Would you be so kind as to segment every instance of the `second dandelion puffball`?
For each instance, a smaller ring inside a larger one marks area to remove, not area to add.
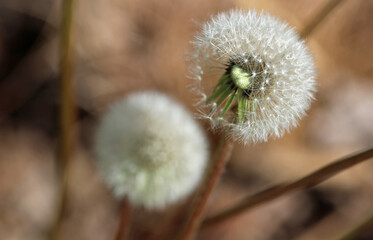
[[[132,204],[151,209],[158,209],[175,202],[192,192],[201,180],[207,163],[208,155],[208,144],[203,131],[188,112],[179,104],[165,95],[154,92],[144,92],[129,95],[112,106],[104,116],[98,129],[95,150],[100,172],[117,197],[127,197]]]
[[[191,68],[193,76],[197,81],[197,90],[201,96],[201,102],[202,117],[209,119],[214,127],[222,127],[230,137],[246,143],[265,141],[271,136],[279,137],[291,127],[297,125],[298,120],[305,115],[305,111],[309,108],[315,89],[315,72],[313,59],[303,41],[299,39],[297,33],[284,22],[267,14],[252,11],[246,12],[238,10],[234,10],[228,13],[221,13],[202,25],[202,29],[196,36],[193,42],[194,50],[191,56]]]

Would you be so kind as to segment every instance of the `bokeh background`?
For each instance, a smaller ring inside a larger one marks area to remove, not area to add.
[[[170,94],[194,112],[195,95],[189,90],[193,80],[188,78],[188,66],[185,60],[195,31],[199,29],[199,23],[207,20],[213,14],[235,8],[264,10],[288,22],[298,30],[302,30],[329,0],[304,1],[300,0],[202,0],[76,0],[74,77],[77,118],[73,130],[77,139],[69,171],[68,203],[67,214],[59,233],[60,239],[79,240],[99,240],[112,239],[118,222],[119,205],[99,177],[95,166],[92,145],[98,121],[108,105],[130,92],[146,89],[158,90]],[[57,171],[56,156],[59,75],[58,55],[59,22],[62,2],[50,0],[0,0],[0,240],[33,240],[46,239],[56,210],[57,186]],[[209,214],[232,205],[243,197],[277,183],[294,180],[344,155],[373,145],[373,0],[345,0],[334,9],[306,40],[315,58],[318,74],[318,93],[311,109],[298,127],[280,139],[252,146],[237,145],[217,190],[212,197]],[[338,239],[358,222],[373,212],[373,161],[368,161],[348,170],[312,189],[289,194],[223,223],[201,231],[198,239],[231,240],[253,239],[258,240],[282,239],[319,240]],[[173,206],[164,211],[151,212],[136,208],[133,224],[132,239],[143,239],[159,230],[161,221],[167,222],[177,206]],[[373,239],[372,230],[360,239]]]

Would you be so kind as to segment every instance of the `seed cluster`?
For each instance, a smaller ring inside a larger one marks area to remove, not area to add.
[[[181,199],[189,194],[197,187],[201,180],[209,158],[208,143],[203,131],[191,115],[181,105],[171,98],[163,94],[155,92],[142,92],[131,94],[113,104],[103,117],[97,131],[95,146],[97,165],[102,176],[117,198],[126,197],[134,206],[142,206],[148,209],[160,209]]]
[[[231,137],[244,143],[266,141],[270,136],[279,137],[292,127],[297,125],[299,119],[304,116],[311,103],[315,89],[315,70],[312,56],[303,41],[299,39],[297,33],[284,22],[265,13],[258,14],[254,11],[244,12],[237,9],[227,13],[222,13],[212,18],[202,26],[202,30],[197,34],[193,42],[194,50],[191,56],[191,72],[196,81],[196,91],[201,95],[200,107],[201,117],[210,120],[212,128],[221,128]]]

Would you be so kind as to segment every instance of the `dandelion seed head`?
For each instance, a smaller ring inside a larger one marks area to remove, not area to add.
[[[312,57],[303,41],[299,39],[297,33],[284,22],[267,14],[253,11],[246,12],[238,10],[234,10],[228,13],[221,13],[202,25],[202,29],[196,36],[193,42],[194,52],[191,61],[193,77],[200,80],[196,88],[207,95],[207,100],[202,104],[201,108],[211,105],[216,106],[213,112],[204,111],[213,122],[213,126],[221,127],[232,137],[245,143],[265,141],[271,136],[279,137],[291,127],[296,126],[299,119],[304,116],[306,111],[309,107],[315,90],[315,71]],[[202,74],[194,69],[203,69]]]
[[[150,209],[158,209],[175,202],[184,197],[194,190],[201,179],[208,159],[208,145],[204,133],[192,117],[182,106],[163,94],[152,92],[144,92],[129,95],[112,106],[104,116],[98,128],[95,147],[96,157],[100,173],[117,198],[127,197],[135,206],[143,206]]]

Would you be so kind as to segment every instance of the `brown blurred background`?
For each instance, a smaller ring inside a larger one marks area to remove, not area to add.
[[[298,0],[228,0],[224,1],[170,0],[77,0],[75,20],[75,47],[74,72],[77,118],[74,128],[78,139],[69,171],[68,211],[60,233],[60,239],[79,240],[97,240],[112,239],[118,220],[118,204],[98,176],[93,160],[92,143],[99,116],[110,103],[129,92],[145,89],[153,89],[168,93],[186,105],[193,112],[194,95],[190,90],[191,81],[188,77],[186,58],[194,32],[199,29],[199,22],[205,21],[213,14],[235,8],[264,10],[287,21],[298,30],[302,30],[329,0],[306,1]],[[49,0],[0,0],[0,240],[33,240],[46,239],[56,209],[56,151],[58,106],[58,43],[61,2]],[[318,73],[318,93],[311,109],[298,127],[280,139],[248,147],[237,145],[221,182],[211,201],[210,213],[229,206],[246,195],[280,182],[296,179],[346,154],[373,146],[373,0],[344,0],[317,28],[306,40],[315,58]],[[373,212],[373,163],[368,161],[341,174],[315,188],[291,194],[257,208],[221,224],[202,231],[198,239],[229,240],[253,239],[258,240],[280,239],[321,240],[337,239],[357,223]],[[157,233],[160,219],[167,220],[175,206],[166,211],[148,212],[136,209],[132,239],[142,239],[147,235]],[[373,231],[360,239],[373,239]]]

